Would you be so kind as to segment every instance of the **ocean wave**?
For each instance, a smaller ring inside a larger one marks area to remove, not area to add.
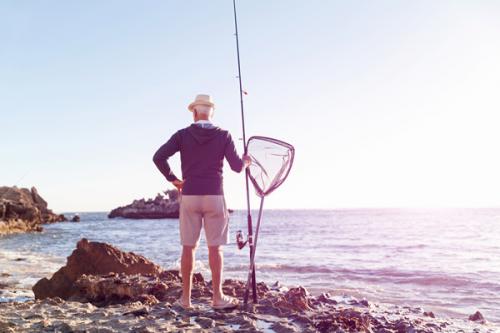
[[[279,272],[302,273],[334,273],[335,271],[334,269],[321,265],[318,266],[314,265],[299,265],[277,264],[260,264],[256,263],[256,269],[262,271],[275,271]],[[224,270],[231,271],[239,271],[244,269],[248,269],[248,265],[236,265],[226,266]]]
[[[447,275],[434,272],[412,271],[405,271],[391,268],[371,269],[353,269],[329,267],[324,265],[301,265],[279,264],[264,264],[256,264],[256,270],[264,272],[276,272],[298,274],[330,274],[332,279],[352,280],[388,284],[410,284],[422,286],[427,286],[452,288],[461,288],[470,287],[476,290],[481,289],[493,291],[500,291],[500,283],[485,281],[476,276],[463,276]],[[224,268],[228,271],[238,271],[247,269],[249,265],[231,265]]]
[[[0,273],[8,273],[3,279],[8,282],[22,288],[31,288],[32,284],[41,278],[50,276],[62,266],[65,262],[66,258],[45,254],[27,251],[20,251],[6,250],[2,249],[0,252]]]

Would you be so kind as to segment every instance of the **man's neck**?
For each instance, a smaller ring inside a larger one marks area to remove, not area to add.
[[[212,122],[208,119],[199,119],[194,122],[196,123],[210,123]]]

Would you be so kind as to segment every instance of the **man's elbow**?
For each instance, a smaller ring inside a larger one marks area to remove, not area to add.
[[[159,165],[161,163],[162,159],[160,155],[159,155],[157,151],[153,156],[152,161],[153,161],[155,165]]]
[[[243,164],[238,164],[240,165],[232,165],[231,168],[234,172],[239,173],[241,173],[243,170],[244,169]]]

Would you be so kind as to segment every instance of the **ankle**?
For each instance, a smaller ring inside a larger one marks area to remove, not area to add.
[[[222,299],[224,295],[225,294],[221,291],[216,291],[218,292],[214,292],[213,295],[213,299]]]

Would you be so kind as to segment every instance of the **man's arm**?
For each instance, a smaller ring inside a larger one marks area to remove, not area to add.
[[[244,165],[244,161],[238,156],[231,134],[228,132],[226,140],[227,140],[225,148],[225,157],[227,160],[232,170],[239,173],[243,170]]]
[[[179,133],[177,132],[172,135],[170,139],[159,148],[156,152],[153,157],[153,161],[162,174],[163,174],[168,181],[172,182],[179,179],[175,176],[170,167],[167,161],[169,157],[170,157],[178,151],[180,150],[180,144]]]

